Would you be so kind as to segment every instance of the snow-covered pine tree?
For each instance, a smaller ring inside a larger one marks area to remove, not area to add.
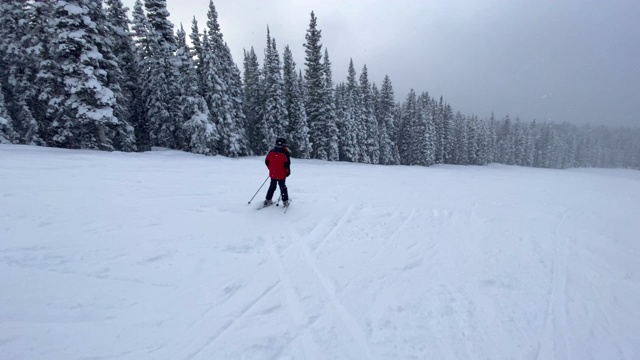
[[[186,33],[181,25],[177,33],[177,46],[176,59],[178,63],[180,86],[182,92],[180,98],[181,114],[182,114],[180,127],[182,140],[180,142],[184,144],[183,150],[195,153],[207,155],[215,155],[217,150],[218,133],[216,127],[210,120],[208,108],[205,101],[198,91],[198,81],[194,63],[191,56],[191,51],[188,46],[186,40]]]
[[[467,149],[468,153],[467,157],[469,165],[477,165],[481,164],[479,155],[480,149],[480,123],[478,117],[473,115],[467,117]]]
[[[349,101],[346,85],[342,83],[336,87],[335,95],[336,117],[336,125],[338,130],[339,146],[339,159],[342,161],[349,161],[353,162],[357,161],[357,144],[355,140],[355,135],[354,130],[355,125],[353,121],[352,112],[353,107]]]
[[[355,142],[357,146],[357,151],[358,157],[356,161],[364,163],[371,163],[370,155],[367,150],[367,124],[363,109],[363,104],[360,86],[357,81],[355,68],[351,58],[348,70],[347,83],[346,82],[348,97],[349,95],[348,103],[350,107],[354,123],[354,128]]]
[[[534,163],[536,167],[548,168],[552,167],[553,160],[553,147],[555,135],[552,127],[550,123],[546,122],[539,128],[539,132],[536,143],[536,151]],[[595,165],[599,163],[597,154],[594,158]],[[599,146],[593,147],[598,150]]]
[[[117,61],[117,66],[121,72],[110,74],[121,90],[116,96],[116,102],[115,115],[119,120],[124,121],[123,126],[118,127],[114,138],[115,148],[129,151],[133,151],[137,149],[135,129],[139,128],[138,124],[142,121],[144,114],[142,110],[143,106],[141,99],[141,90],[139,86],[138,67],[132,34],[129,29],[130,21],[127,15],[128,8],[124,7],[121,0],[105,0],[106,7],[106,29],[111,38],[113,53]]]
[[[485,120],[480,122],[479,145],[479,151],[478,160],[480,164],[484,165],[488,164],[493,161],[491,155],[492,153],[492,149],[493,139],[492,141],[493,134],[489,122]],[[448,111],[452,111],[450,107],[448,107]]]
[[[132,14],[133,19],[131,25],[134,44],[135,66],[135,71],[137,78],[135,86],[137,91],[133,106],[136,119],[131,125],[134,126],[138,150],[143,151],[147,151],[151,149],[151,126],[147,111],[147,101],[146,97],[148,92],[144,89],[147,82],[148,67],[151,65],[152,59],[151,48],[150,25],[144,12],[143,5],[141,0],[136,0]]]
[[[179,149],[184,148],[183,140],[180,136],[180,125],[181,114],[179,101],[181,92],[177,62],[175,57],[176,45],[175,35],[173,31],[174,27],[169,18],[166,0],[145,0],[145,6],[149,27],[147,34],[151,50],[151,54],[145,67],[143,90],[150,127],[151,145]]]
[[[0,2],[0,91],[4,93],[5,119],[6,123],[0,127],[4,128],[5,137],[16,143],[40,145],[44,144],[38,133],[39,126],[33,115],[29,105],[36,96],[36,89],[33,85],[35,78],[37,62],[28,47],[32,45],[29,41],[29,22],[30,6],[26,0]]]
[[[237,157],[237,156],[254,155],[250,147],[247,131],[248,124],[244,112],[243,98],[244,98],[241,75],[239,69],[233,60],[229,46],[225,43],[224,50],[222,58],[225,70],[227,87],[231,105],[232,123],[226,128],[230,131],[228,156]]]
[[[303,96],[300,89],[292,53],[288,45],[284,48],[283,61],[283,70],[284,94],[288,117],[287,139],[293,156],[305,159],[309,158],[311,149],[309,141],[309,131],[305,109]]]
[[[58,64],[51,49],[55,31],[53,24],[54,10],[55,3],[50,1],[35,1],[29,3],[26,15],[28,19],[27,34],[23,39],[27,52],[30,56],[28,61],[32,66],[28,67],[36,76],[27,99],[29,108],[37,124],[39,137],[44,145],[53,146],[53,137],[55,132],[51,130],[57,114],[61,111],[64,99],[64,85],[59,80],[62,75]]]
[[[444,143],[444,126],[443,122],[444,116],[444,107],[443,98],[441,95],[439,103],[435,103],[437,102],[433,98],[431,114],[433,122],[435,136],[434,140],[435,152],[435,164],[441,164],[445,162],[444,157],[445,148]]]
[[[534,166],[535,152],[535,146],[537,130],[537,125],[535,119],[533,122],[526,126],[525,147],[525,153],[524,166],[530,167]]]
[[[0,88],[0,144],[7,143],[13,143],[18,136],[13,129],[12,122],[7,110],[6,110],[3,92]]]
[[[513,139],[514,163],[515,165],[524,166],[526,157],[526,135],[524,127],[519,118],[517,116],[513,125]]]
[[[454,146],[452,154],[453,158],[453,163],[460,165],[469,165],[468,152],[468,131],[467,122],[465,116],[458,111],[454,117],[453,125],[454,129]]]
[[[380,163],[391,165],[400,163],[398,149],[395,143],[392,139],[395,139],[397,130],[394,122],[395,104],[394,93],[390,79],[388,75],[386,75],[382,84],[377,108],[378,112],[377,116],[379,125],[380,137]]]
[[[411,137],[414,130],[412,127],[415,123],[418,116],[417,99],[416,92],[411,88],[398,113],[399,122],[398,131],[398,140],[397,142],[399,150],[401,162],[404,165],[413,165],[413,160],[411,152],[412,141]]]
[[[239,71],[233,60],[229,49],[223,38],[218,19],[218,15],[212,0],[210,0],[207,16],[207,30],[203,38],[203,67],[204,81],[201,91],[207,102],[211,114],[218,129],[220,138],[218,146],[219,151],[222,155],[234,157],[250,154],[249,141],[245,128],[247,126],[242,103],[242,84]]]
[[[503,164],[513,165],[515,162],[514,141],[513,128],[512,123],[509,116],[507,115],[500,125],[498,129],[497,136],[497,154],[498,156],[497,161]]]
[[[339,147],[338,130],[336,122],[336,113],[334,97],[334,87],[332,77],[331,63],[329,57],[328,50],[325,48],[323,63],[324,81],[324,91],[323,102],[321,111],[323,115],[322,120],[323,135],[322,137],[324,152],[327,156],[327,160],[332,161],[339,161]]]
[[[380,120],[378,116],[380,112],[380,91],[376,83],[372,81],[371,86],[371,95],[374,108],[374,115],[378,121],[378,127],[379,131],[381,131],[380,126]]]
[[[339,156],[339,160],[343,161],[343,153],[341,148],[343,131],[344,127],[345,113],[345,92],[346,94],[344,83],[340,83],[336,85],[334,92],[334,104],[336,111],[336,125],[338,132],[338,140]]]
[[[128,126],[125,121],[119,119],[115,116],[116,100],[120,90],[116,80],[121,73],[111,47],[112,41],[107,37],[102,3],[88,0],[76,0],[56,3],[53,6],[51,55],[55,65],[51,66],[57,78],[52,79],[58,89],[64,89],[53,102],[49,102],[49,112],[53,119],[49,130],[53,133],[53,145],[62,147],[113,150],[113,133],[119,128]]]
[[[259,154],[264,154],[274,145],[277,138],[285,138],[288,125],[287,121],[288,115],[283,90],[283,83],[279,55],[276,46],[275,39],[271,39],[269,28],[267,30],[267,46],[265,50],[263,73],[264,77],[263,86],[263,107],[261,113],[262,117],[260,123],[259,130],[262,142],[259,150]]]
[[[429,166],[435,164],[435,141],[436,135],[433,120],[434,109],[438,106],[432,98],[424,91],[418,98],[418,115],[413,126],[412,147],[412,151],[414,160],[414,164],[418,165]]]
[[[452,163],[452,159],[453,135],[454,130],[453,127],[453,119],[454,117],[453,110],[450,104],[444,104],[442,110],[441,125],[441,147],[442,145],[441,154],[443,163],[447,163],[448,164]]]
[[[325,97],[324,76],[324,70],[322,62],[322,55],[321,32],[317,27],[317,19],[313,11],[311,17],[308,30],[305,37],[306,41],[304,45],[305,49],[305,74],[304,76],[306,88],[306,101],[305,106],[309,127],[309,136],[312,149],[311,158],[325,158],[329,155],[323,150],[323,143],[322,134],[323,128],[322,124],[323,118],[323,98]]]
[[[375,102],[372,96],[371,90],[371,86],[368,79],[368,73],[367,66],[364,64],[360,77],[360,92],[362,104],[362,120],[365,127],[365,146],[367,157],[372,164],[379,164],[380,160],[380,135],[378,125],[378,121],[375,115]]]
[[[255,153],[259,153],[258,151],[261,141],[259,127],[261,116],[262,102],[261,87],[262,79],[259,62],[253,47],[248,52],[244,50],[244,70],[243,74],[244,98],[243,102],[245,115],[247,120],[247,133],[249,140],[251,150]]]

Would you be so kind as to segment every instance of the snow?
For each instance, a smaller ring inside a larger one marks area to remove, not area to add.
[[[256,211],[266,191],[266,185],[250,206],[247,202],[267,176],[262,157],[239,158],[207,157],[160,149],[140,154],[52,149],[0,144],[0,359],[537,359],[640,359],[640,221],[640,171],[601,169],[552,170],[496,165],[485,166],[390,167],[293,159],[288,186],[293,202],[286,215],[278,206]]]
[[[87,12],[85,8],[72,4],[67,3],[63,1],[60,5],[64,5],[64,10],[68,12],[71,15],[77,15],[84,14]]]

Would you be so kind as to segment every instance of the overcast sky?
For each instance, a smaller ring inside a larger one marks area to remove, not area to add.
[[[493,111],[498,119],[508,115],[526,120],[600,124],[640,126],[640,1],[634,0],[348,0],[216,0],[215,4],[224,38],[228,42],[237,65],[242,69],[243,49],[253,46],[261,60],[266,43],[266,29],[268,25],[281,53],[285,45],[289,44],[299,69],[304,67],[304,42],[311,11],[314,11],[333,65],[333,78],[336,83],[346,80],[349,59],[353,58],[358,76],[364,64],[368,66],[370,80],[380,85],[386,73],[390,76],[398,100],[403,100],[409,90],[426,91],[433,97],[442,97],[457,111],[487,118]],[[172,22],[178,27],[181,21],[189,34],[193,16],[197,18],[201,31],[205,26],[209,0],[167,0]],[[134,0],[123,0],[126,6],[133,8]]]

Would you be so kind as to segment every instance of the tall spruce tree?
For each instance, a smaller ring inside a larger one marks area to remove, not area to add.
[[[262,77],[258,59],[253,47],[248,51],[244,51],[244,70],[243,74],[244,98],[244,111],[247,121],[247,133],[251,149],[254,152],[259,153],[261,140],[259,126],[261,118],[262,104],[262,93],[261,95]]]
[[[514,139],[513,126],[509,116],[507,115],[500,125],[497,134],[497,140],[498,162],[504,164],[511,165],[515,164],[515,156]]]
[[[364,148],[367,154],[366,158],[373,164],[378,164],[380,161],[380,144],[378,122],[375,115],[375,102],[372,96],[371,90],[371,86],[368,79],[368,71],[366,65],[364,65],[360,77],[360,90],[362,109],[361,115],[365,129]]]
[[[347,104],[349,115],[353,122],[353,126],[352,130],[354,138],[349,140],[349,142],[355,144],[355,148],[354,152],[356,155],[355,162],[370,163],[369,154],[367,150],[366,141],[367,137],[365,117],[363,115],[363,109],[362,98],[359,86],[356,79],[356,73],[352,58],[349,63],[346,87],[347,95]]]
[[[56,3],[48,1],[41,2],[37,1],[30,3],[27,9],[27,15],[28,21],[27,34],[23,39],[28,53],[31,57],[29,62],[33,64],[33,70],[35,74],[34,87],[34,92],[29,95],[29,107],[37,124],[39,138],[48,146],[55,146],[53,139],[55,133],[53,129],[57,116],[62,110],[64,101],[63,94],[65,90],[63,84],[59,81],[61,77],[60,67],[55,58],[55,54],[52,50],[52,42],[56,34],[54,23],[54,11]]]
[[[106,29],[111,36],[113,52],[120,72],[116,72],[111,75],[121,91],[117,92],[115,114],[121,121],[126,122],[126,126],[119,127],[115,140],[117,148],[133,151],[137,149],[136,130],[143,117],[141,94],[141,90],[139,86],[138,67],[132,34],[129,29],[130,21],[127,15],[128,9],[122,5],[121,0],[105,0],[106,7]]]
[[[48,112],[53,118],[50,127],[53,137],[53,145],[62,147],[113,150],[114,133],[126,133],[128,126],[125,120],[118,119],[113,112],[117,106],[116,100],[120,90],[117,80],[120,70],[111,48],[112,41],[106,37],[107,31],[101,2],[85,0],[55,3],[53,8],[51,57],[55,65],[49,64],[52,75],[58,76],[53,82],[58,90],[54,103],[49,102],[50,106]],[[125,139],[128,143],[132,143],[134,139]]]
[[[311,147],[309,141],[309,131],[305,109],[303,95],[298,83],[298,76],[296,71],[292,53],[288,45],[284,48],[283,61],[283,75],[284,89],[283,89],[288,117],[288,125],[287,134],[289,146],[293,156],[305,159],[310,157]]]
[[[339,161],[339,147],[338,130],[336,122],[336,113],[334,95],[334,87],[332,77],[331,63],[328,51],[325,47],[324,59],[323,57],[324,87],[324,95],[322,99],[322,144],[322,153],[326,155],[326,159],[330,161]]]
[[[393,140],[396,136],[396,129],[394,121],[395,104],[394,93],[389,76],[387,75],[384,79],[380,90],[380,94],[378,102],[378,110],[377,117],[379,126],[380,140],[380,163],[389,165],[394,164],[399,164],[399,156],[397,146]]]
[[[344,161],[357,162],[358,160],[358,146],[355,131],[355,123],[353,113],[354,108],[352,99],[345,84],[340,84],[337,89],[336,94],[336,105],[337,111],[336,115],[339,138],[339,142],[340,160]]]
[[[191,55],[191,51],[188,46],[186,40],[186,33],[181,25],[180,29],[177,33],[177,51],[176,56],[181,83],[180,88],[182,92],[180,96],[181,114],[181,131],[180,136],[183,138],[179,141],[184,145],[183,150],[206,155],[212,155],[216,153],[218,137],[217,129],[210,119],[208,108],[204,99],[198,92],[198,82],[194,64]]]
[[[398,131],[398,145],[402,164],[407,165],[411,165],[415,164],[411,151],[412,151],[412,132],[414,131],[413,127],[416,121],[415,119],[419,116],[418,114],[417,97],[415,91],[411,88],[406,98],[399,113],[400,125]]]
[[[147,101],[148,91],[146,90],[147,78],[149,72],[148,68],[152,62],[150,29],[151,27],[144,12],[143,5],[141,0],[136,0],[132,14],[133,19],[131,24],[134,46],[135,66],[134,77],[137,77],[135,96],[133,100],[134,114],[135,118],[132,124],[136,137],[138,150],[143,151],[151,150],[151,125],[148,117],[147,106]]]
[[[454,150],[452,154],[454,164],[463,165],[469,165],[468,153],[468,133],[467,120],[464,115],[459,112],[458,111],[454,117],[453,125],[454,127],[454,131],[455,145]]]
[[[231,56],[229,48],[225,42],[219,25],[217,12],[212,0],[210,1],[207,16],[207,29],[203,41],[204,82],[202,91],[217,126],[220,138],[218,149],[222,155],[234,157],[250,154],[249,141],[245,131],[246,121],[243,110],[242,97],[242,85],[239,71]]]
[[[29,104],[33,102],[37,93],[33,83],[35,79],[37,62],[29,49],[32,44],[29,40],[30,6],[26,0],[19,0],[0,3],[0,52],[0,92],[4,92],[5,104],[4,125],[0,125],[4,128],[5,138],[11,138],[15,143],[40,145],[44,144],[39,135],[39,125],[33,115]]]
[[[241,74],[231,55],[231,51],[226,42],[223,54],[223,60],[225,64],[225,74],[227,74],[228,93],[230,98],[231,103],[232,125],[227,128],[230,129],[231,136],[230,139],[229,156],[237,156],[252,155],[253,153],[250,147],[248,134],[246,130],[248,126],[248,122],[244,113],[244,106],[243,102],[244,96],[242,84]]]
[[[176,40],[173,31],[173,25],[168,18],[169,16],[166,0],[145,0],[146,16],[148,20],[149,27],[147,35],[150,46],[151,54],[145,67],[143,90],[146,108],[150,126],[150,137],[152,145],[177,149],[185,148],[180,135],[180,122],[181,116],[180,95],[182,91],[180,87],[179,72],[175,55],[176,47]]]
[[[437,105],[434,100],[433,101],[425,91],[418,97],[418,116],[415,121],[413,128],[412,144],[414,164],[428,166],[435,163],[436,143],[436,136],[434,123],[433,119]]]
[[[309,136],[312,149],[311,158],[324,158],[328,157],[323,141],[323,100],[326,94],[324,81],[325,75],[322,59],[321,31],[317,27],[317,19],[313,11],[311,17],[308,30],[305,37],[306,41],[304,45],[305,49],[305,73],[304,77],[306,84],[306,101],[305,105],[309,127]]]
[[[3,92],[0,88],[0,144],[5,143],[13,143],[18,136],[13,129],[12,122],[5,105]]]
[[[262,114],[259,130],[262,142],[259,148],[259,153],[264,154],[274,145],[277,138],[285,137],[288,126],[287,120],[288,116],[283,90],[283,83],[279,55],[276,46],[275,39],[271,39],[269,29],[267,29],[267,46],[265,50],[265,58],[263,71],[264,75],[263,89],[264,93]]]

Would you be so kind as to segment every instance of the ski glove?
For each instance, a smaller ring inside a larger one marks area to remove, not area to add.
[[[291,173],[290,169],[289,171],[288,169],[287,172],[286,176],[289,177]]]

